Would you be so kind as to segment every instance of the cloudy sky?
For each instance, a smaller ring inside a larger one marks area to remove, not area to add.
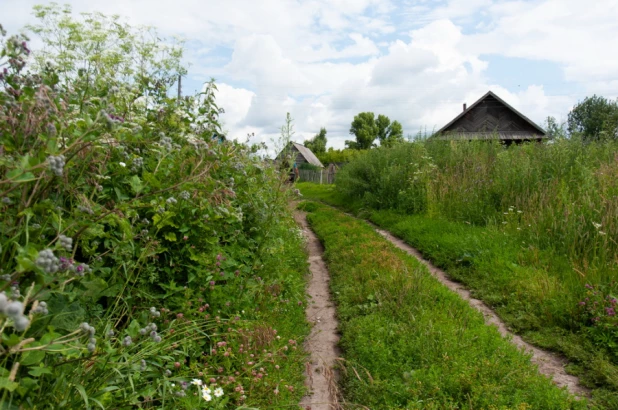
[[[153,25],[164,35],[179,35],[187,39],[187,59],[191,65],[183,90],[191,94],[212,76],[217,79],[219,89],[218,102],[227,111],[222,117],[230,137],[245,140],[248,133],[256,133],[252,141],[267,141],[276,136],[288,111],[295,120],[296,140],[300,142],[312,136],[322,127],[326,127],[330,146],[341,149],[345,139],[352,139],[348,129],[355,114],[366,110],[384,114],[401,122],[406,135],[438,129],[460,112],[463,102],[472,103],[490,89],[540,125],[549,114],[564,122],[570,108],[584,97],[595,93],[610,98],[618,97],[618,0],[214,0],[109,0],[103,1],[69,0],[75,12],[96,11],[125,16],[130,23]],[[0,0],[2,14],[0,21],[11,33],[33,22],[32,6],[42,2],[29,0]]]

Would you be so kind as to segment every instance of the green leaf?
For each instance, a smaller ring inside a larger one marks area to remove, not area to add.
[[[16,334],[11,334],[8,338],[4,337],[3,340],[4,340],[4,344],[10,347],[17,345],[21,340],[21,338]]]
[[[164,236],[167,240],[172,242],[176,242],[177,240],[176,236],[174,232],[169,232],[164,235]]]
[[[124,201],[129,199],[129,198],[123,191],[116,187],[114,187],[114,190],[116,194],[119,201]]]
[[[29,366],[42,362],[45,356],[45,352],[41,350],[36,350],[38,351],[31,351],[23,353],[20,363],[23,366]],[[30,348],[34,345],[29,345]]]
[[[44,374],[51,374],[52,372],[50,368],[46,367],[41,363],[42,364],[38,367],[33,367],[28,373],[33,376],[35,377],[39,377]]]
[[[6,389],[12,392],[13,391],[20,385],[17,382],[11,381],[6,377],[1,377],[0,380],[0,389]]]
[[[137,175],[133,175],[130,179],[129,181],[132,189],[135,194],[139,194],[143,189],[144,187],[141,180],[140,179]]]
[[[83,386],[78,384],[78,385],[75,386],[78,391],[82,397],[85,403],[86,407],[86,409],[90,409],[89,401],[88,396]]]
[[[11,180],[13,181],[11,182],[24,182],[31,181],[36,179],[34,175],[30,172],[24,172],[20,169],[15,169],[7,173],[7,178]]]

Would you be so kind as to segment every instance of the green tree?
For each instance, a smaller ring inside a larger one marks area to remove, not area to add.
[[[362,112],[355,116],[350,129],[350,134],[355,135],[357,141],[345,141],[346,147],[359,150],[368,149],[376,145],[374,142],[377,138],[382,146],[390,146],[403,141],[403,129],[401,124],[396,121],[391,122],[387,116],[381,114],[376,118],[374,112]]]
[[[356,141],[352,141],[346,140],[345,143],[346,147],[353,149],[368,149],[374,146],[374,142],[378,135],[378,127],[376,123],[374,112],[362,112],[355,116],[349,132],[356,137]]]
[[[404,142],[403,133],[403,128],[401,124],[397,121],[393,121],[388,128],[385,134],[385,138],[381,138],[380,141],[381,146],[391,147],[396,144]]]
[[[592,97],[586,97],[583,102],[578,103],[568,115],[568,130],[570,134],[579,133],[586,139],[615,138],[617,137],[616,133],[618,128],[618,102],[609,100],[600,96],[593,95]]]
[[[566,137],[565,123],[560,123],[552,116],[548,116],[545,121],[544,125],[547,135],[551,139],[562,138]]]
[[[326,152],[326,148],[327,140],[326,136],[327,132],[323,126],[318,133],[312,139],[305,141],[304,145],[312,151],[315,155],[321,154]]]

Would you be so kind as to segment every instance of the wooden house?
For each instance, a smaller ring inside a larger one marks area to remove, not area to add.
[[[480,139],[499,140],[507,145],[529,141],[541,141],[547,138],[546,132],[540,127],[503,100],[490,91],[469,107],[465,104],[461,113],[436,133],[436,138],[441,139],[475,140]]]
[[[287,160],[292,162],[299,166],[304,163],[307,163],[318,167],[323,169],[324,166],[311,150],[303,145],[294,142],[290,142],[277,156],[276,161],[278,162]]]

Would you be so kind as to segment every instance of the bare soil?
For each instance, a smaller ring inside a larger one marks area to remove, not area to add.
[[[296,221],[300,226],[307,241],[309,267],[311,275],[307,290],[309,300],[306,309],[307,320],[313,324],[311,332],[305,343],[305,350],[310,352],[310,361],[306,363],[306,385],[310,393],[302,399],[300,405],[306,410],[332,410],[341,408],[338,398],[339,396],[337,386],[338,373],[334,366],[340,355],[338,347],[339,335],[337,331],[338,323],[336,318],[335,307],[331,299],[329,288],[330,276],[322,256],[324,249],[318,238],[309,227],[305,212],[295,211],[294,216]]]
[[[372,224],[376,231],[400,249],[413,256],[428,267],[431,274],[466,301],[474,308],[482,313],[487,324],[495,325],[503,337],[507,338],[518,347],[532,354],[531,361],[537,365],[540,373],[552,379],[554,383],[560,387],[566,387],[568,391],[575,395],[589,397],[590,390],[581,385],[577,377],[567,374],[564,367],[568,363],[565,359],[554,353],[536,347],[526,342],[519,336],[509,331],[506,325],[492,309],[483,302],[471,296],[470,291],[466,289],[459,283],[449,279],[445,272],[436,267],[427,260],[423,258],[421,253],[390,233],[377,227]]]

